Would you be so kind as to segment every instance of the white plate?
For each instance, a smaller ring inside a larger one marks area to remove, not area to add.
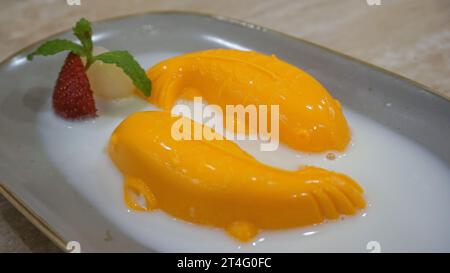
[[[303,163],[315,164],[346,173],[355,178],[365,188],[370,206],[358,216],[334,223],[279,232],[262,232],[252,243],[242,244],[226,236],[221,230],[198,226],[173,219],[162,212],[148,213],[128,212],[122,200],[122,183],[120,175],[111,163],[104,150],[111,132],[128,113],[152,107],[136,98],[113,103],[97,100],[101,116],[94,121],[79,123],[69,123],[55,118],[51,110],[49,100],[64,54],[49,58],[37,58],[32,62],[27,62],[25,56],[32,48],[25,50],[3,63],[0,69],[1,80],[0,103],[0,177],[2,193],[53,240],[63,248],[69,240],[79,242],[83,251],[314,251],[366,251],[367,242],[378,241],[384,251],[450,251],[450,213],[450,147],[448,143],[450,136],[450,103],[409,81],[309,43],[252,25],[203,15],[180,13],[155,13],[96,23],[94,29],[96,45],[112,49],[127,49],[135,55],[145,68],[158,61],[180,53],[219,47],[274,53],[281,58],[306,70],[319,79],[333,95],[343,102],[353,135],[352,147],[334,161],[327,161],[323,155],[306,155],[284,148],[274,153],[262,153],[255,149],[255,143],[240,142],[240,146],[265,163],[292,169]],[[57,37],[72,38],[70,32]]]

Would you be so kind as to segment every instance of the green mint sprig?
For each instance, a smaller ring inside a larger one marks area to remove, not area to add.
[[[86,62],[85,69],[88,70],[91,65],[96,61],[101,61],[110,64],[114,64],[123,70],[123,71],[132,81],[135,86],[147,97],[151,95],[151,81],[146,75],[145,71],[128,51],[111,51],[95,56],[93,54],[92,29],[91,23],[82,17],[73,28],[73,32],[80,42],[81,45],[65,39],[57,39],[48,41],[40,46],[33,52],[27,56],[27,59],[31,61],[36,55],[47,56],[56,54],[65,51],[70,51],[80,56],[86,58]]]

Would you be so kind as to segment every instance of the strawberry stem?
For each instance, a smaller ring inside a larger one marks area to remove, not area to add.
[[[86,57],[86,61],[85,70],[87,71],[91,65],[95,62],[95,58],[92,56],[92,52],[88,52]]]

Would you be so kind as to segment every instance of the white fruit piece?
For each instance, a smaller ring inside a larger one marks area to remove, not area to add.
[[[131,80],[120,68],[113,64],[106,64],[100,61],[95,61],[90,67],[87,72],[87,74],[90,84],[92,91],[93,89],[94,94],[108,99],[116,99],[123,98],[129,96],[133,94],[135,88]],[[94,47],[93,52],[94,56],[107,52],[109,51],[102,47]]]

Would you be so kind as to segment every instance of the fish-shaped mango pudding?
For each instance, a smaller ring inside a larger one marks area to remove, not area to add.
[[[147,73],[152,82],[153,88],[150,100],[158,106],[169,111],[179,98],[189,99],[195,96],[202,96],[208,103],[218,105],[225,111],[226,105],[279,105],[279,127],[280,141],[295,149],[310,152],[320,152],[330,150],[336,150],[341,151],[345,149],[350,140],[350,131],[339,102],[333,98],[319,82],[306,72],[275,57],[249,51],[243,51],[224,49],[215,49],[185,54],[163,61],[150,69]]]
[[[125,200],[130,208],[141,210],[160,209],[180,219],[199,224],[223,228],[232,236],[242,241],[249,241],[262,229],[280,229],[310,225],[320,223],[327,219],[337,219],[343,215],[352,215],[366,206],[362,188],[348,176],[319,168],[306,166],[296,171],[283,170],[263,164],[242,150],[234,142],[217,138],[210,140],[175,140],[172,135],[173,124],[183,117],[172,116],[169,112],[151,111],[134,113],[123,121],[114,131],[109,141],[109,155],[125,178]],[[135,200],[135,195],[144,195],[146,203],[142,204]],[[193,126],[195,122],[189,120]]]

